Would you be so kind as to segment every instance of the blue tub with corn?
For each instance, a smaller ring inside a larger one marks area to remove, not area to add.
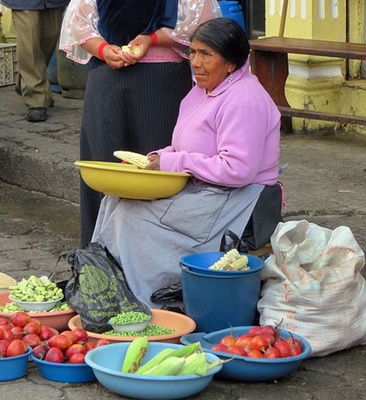
[[[220,268],[220,263],[228,253],[220,252],[209,252],[185,255],[180,259],[182,282],[182,291],[185,314],[193,319],[196,323],[198,332],[210,332],[235,326],[242,326],[255,325],[257,313],[257,303],[259,299],[261,282],[261,271],[264,266],[264,262],[261,258],[247,254],[236,254],[232,262],[233,268],[229,269]]]

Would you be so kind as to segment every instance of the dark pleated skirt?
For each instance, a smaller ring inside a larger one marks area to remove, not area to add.
[[[170,145],[172,132],[177,118],[180,102],[192,87],[192,81],[189,65],[186,61],[181,63],[143,63],[117,70],[113,70],[106,65],[94,68],[89,71],[85,94],[80,141],[80,160],[109,161],[119,161],[112,155],[115,150],[127,150],[146,154],[150,151]],[[81,209],[81,246],[85,247],[90,241],[95,225],[101,199],[103,194],[96,192],[88,187],[81,181],[80,205]]]

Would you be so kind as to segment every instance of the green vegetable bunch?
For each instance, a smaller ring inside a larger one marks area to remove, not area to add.
[[[45,302],[57,300],[61,300],[63,298],[63,294],[62,289],[57,286],[54,282],[50,280],[46,277],[41,277],[39,278],[33,275],[31,275],[28,279],[20,282],[17,285],[11,286],[9,288],[11,298],[15,300],[29,302]]]

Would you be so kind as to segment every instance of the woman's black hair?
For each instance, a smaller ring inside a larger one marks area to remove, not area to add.
[[[190,37],[190,41],[197,40],[205,44],[221,55],[225,60],[236,65],[236,69],[240,68],[244,65],[248,58],[250,49],[247,37],[244,31],[238,23],[231,19],[227,18],[214,18],[199,25],[195,31]]]

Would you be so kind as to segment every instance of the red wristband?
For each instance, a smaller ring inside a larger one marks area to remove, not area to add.
[[[98,54],[99,58],[103,61],[105,61],[105,59],[103,55],[103,50],[107,45],[108,47],[109,43],[105,41],[106,42],[103,42],[99,45],[98,50]]]
[[[150,34],[150,37],[152,41],[152,46],[157,46],[158,42],[158,37],[156,33],[157,32],[154,32]]]

